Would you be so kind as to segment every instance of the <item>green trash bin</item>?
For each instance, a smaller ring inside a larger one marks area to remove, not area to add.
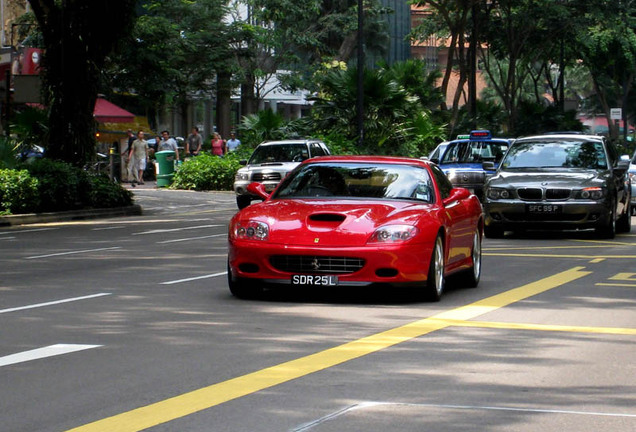
[[[173,179],[174,175],[175,154],[174,151],[168,151],[160,151],[155,153],[157,164],[156,187],[165,187],[170,185]]]

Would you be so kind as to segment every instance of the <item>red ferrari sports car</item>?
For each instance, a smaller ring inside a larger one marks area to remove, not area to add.
[[[290,173],[270,195],[257,183],[249,184],[250,192],[263,198],[263,202],[246,207],[233,217],[229,226],[228,282],[231,293],[240,298],[252,297],[268,286],[282,284],[291,287],[338,287],[375,285],[412,286],[422,298],[437,301],[442,296],[447,275],[461,271],[467,284],[473,286],[478,284],[481,272],[481,243],[483,232],[482,208],[478,198],[466,189],[454,188],[442,171],[432,162],[417,159],[394,157],[350,156],[330,156],[308,159]]]

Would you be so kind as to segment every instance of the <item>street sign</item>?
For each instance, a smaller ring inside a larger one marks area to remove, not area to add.
[[[610,118],[613,120],[621,120],[622,118],[622,109],[620,108],[611,108],[610,113]]]

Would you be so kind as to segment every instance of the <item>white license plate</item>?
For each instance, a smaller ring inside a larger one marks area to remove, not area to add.
[[[291,279],[291,284],[294,285],[324,286],[336,286],[338,283],[338,277],[333,275],[293,275]]]
[[[527,213],[548,213],[550,214],[561,213],[562,209],[561,205],[544,204],[540,204],[536,205],[532,204],[525,205]]]

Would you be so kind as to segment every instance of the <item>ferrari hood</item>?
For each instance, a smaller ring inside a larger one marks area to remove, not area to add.
[[[255,220],[267,223],[269,227],[269,242],[274,243],[304,246],[339,246],[346,247],[363,246],[379,226],[394,224],[416,225],[421,218],[430,211],[430,205],[405,201],[316,200],[273,200],[246,207],[240,214],[240,221]]]

